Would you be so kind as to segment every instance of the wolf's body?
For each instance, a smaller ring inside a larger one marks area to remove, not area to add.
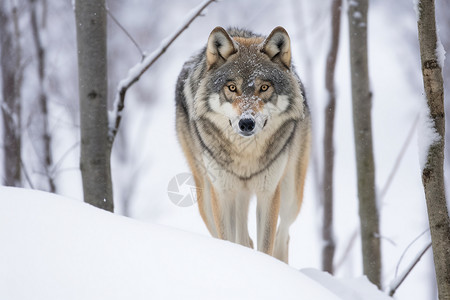
[[[176,126],[178,137],[197,185],[197,197],[200,213],[208,229],[213,236],[251,247],[253,243],[249,236],[247,224],[249,201],[252,195],[257,196],[257,249],[288,262],[289,228],[298,215],[302,201],[304,184],[310,149],[310,116],[302,85],[291,65],[290,41],[285,29],[276,27],[267,38],[242,30],[232,29],[227,32],[219,26],[211,32],[206,48],[186,63],[179,77],[176,89]]]

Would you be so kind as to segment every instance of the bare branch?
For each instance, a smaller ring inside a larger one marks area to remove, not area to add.
[[[142,58],[142,61],[145,57],[145,54],[137,42],[132,36],[124,27],[115,17],[111,12],[107,6],[104,8],[109,16],[118,27],[122,30],[135,46],[139,52]]]
[[[62,163],[70,153],[76,149],[80,146],[80,143],[81,142],[77,141],[70,147],[65,151],[54,165],[52,171],[52,173],[56,173],[60,167]]]
[[[412,270],[420,260],[422,257],[431,246],[431,242],[424,247],[422,251],[418,253],[418,254],[401,275],[397,278],[390,284],[389,295],[389,296],[393,296],[396,291],[410,273]]]
[[[109,139],[111,144],[112,145],[120,125],[121,119],[122,118],[121,113],[124,107],[125,98],[127,90],[136,82],[140,79],[140,78],[165,52],[172,44],[190,25],[203,11],[206,7],[217,0],[205,0],[190,12],[186,20],[179,29],[176,30],[175,33],[161,43],[160,47],[150,54],[146,56],[143,61],[137,64],[129,70],[128,76],[124,79],[120,81],[118,87],[114,105],[114,110],[112,113],[110,121]]]
[[[334,266],[334,270],[338,270],[344,263],[350,252],[352,248],[355,244],[358,236],[359,234],[359,229],[355,229],[352,235],[351,236],[346,248],[345,249],[341,258],[336,262]]]
[[[398,272],[400,264],[409,248],[421,237],[430,230],[428,228],[425,230],[420,234],[406,247],[399,260],[396,267],[395,273],[395,277],[397,277]]]
[[[22,160],[20,160],[21,169],[25,177],[25,178],[29,185],[31,189],[35,189],[35,188],[30,177],[28,172],[24,165]]]
[[[402,147],[398,155],[394,165],[384,186],[379,196],[379,200],[383,199],[387,192],[399,168],[401,162],[412,139],[419,120],[419,116],[418,114],[409,132],[407,137],[404,142]]]

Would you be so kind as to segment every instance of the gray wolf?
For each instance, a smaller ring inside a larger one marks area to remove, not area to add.
[[[257,249],[288,263],[289,228],[298,215],[302,201],[305,178],[309,158],[311,135],[310,115],[303,86],[292,65],[290,39],[284,27],[277,27],[266,37],[245,30],[232,28],[227,31],[219,26],[211,32],[205,48],[186,62],[179,76],[176,87],[176,128],[178,137],[197,186],[197,199],[201,216],[212,236],[253,248],[253,242],[249,236],[247,219],[250,198],[255,194],[257,199]]]

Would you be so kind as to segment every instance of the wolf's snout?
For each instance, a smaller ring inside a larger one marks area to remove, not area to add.
[[[230,120],[230,124],[236,133],[240,135],[245,137],[249,137],[254,135],[261,131],[265,126],[267,121],[267,117],[265,117],[260,113],[254,113],[246,111],[241,115]]]
[[[256,123],[254,119],[252,118],[241,118],[239,122],[239,127],[240,131],[244,134],[248,134],[248,135],[252,134],[252,133],[256,126]]]

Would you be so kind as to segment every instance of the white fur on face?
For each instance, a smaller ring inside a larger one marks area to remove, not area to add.
[[[279,95],[277,100],[276,107],[281,111],[279,112],[283,112],[288,108],[289,104],[289,99],[287,95]]]
[[[214,94],[209,97],[209,103],[212,110],[216,112],[226,116],[231,119],[237,117],[238,115],[236,111],[233,108],[232,104],[228,102],[223,102],[221,105],[219,94]]]

